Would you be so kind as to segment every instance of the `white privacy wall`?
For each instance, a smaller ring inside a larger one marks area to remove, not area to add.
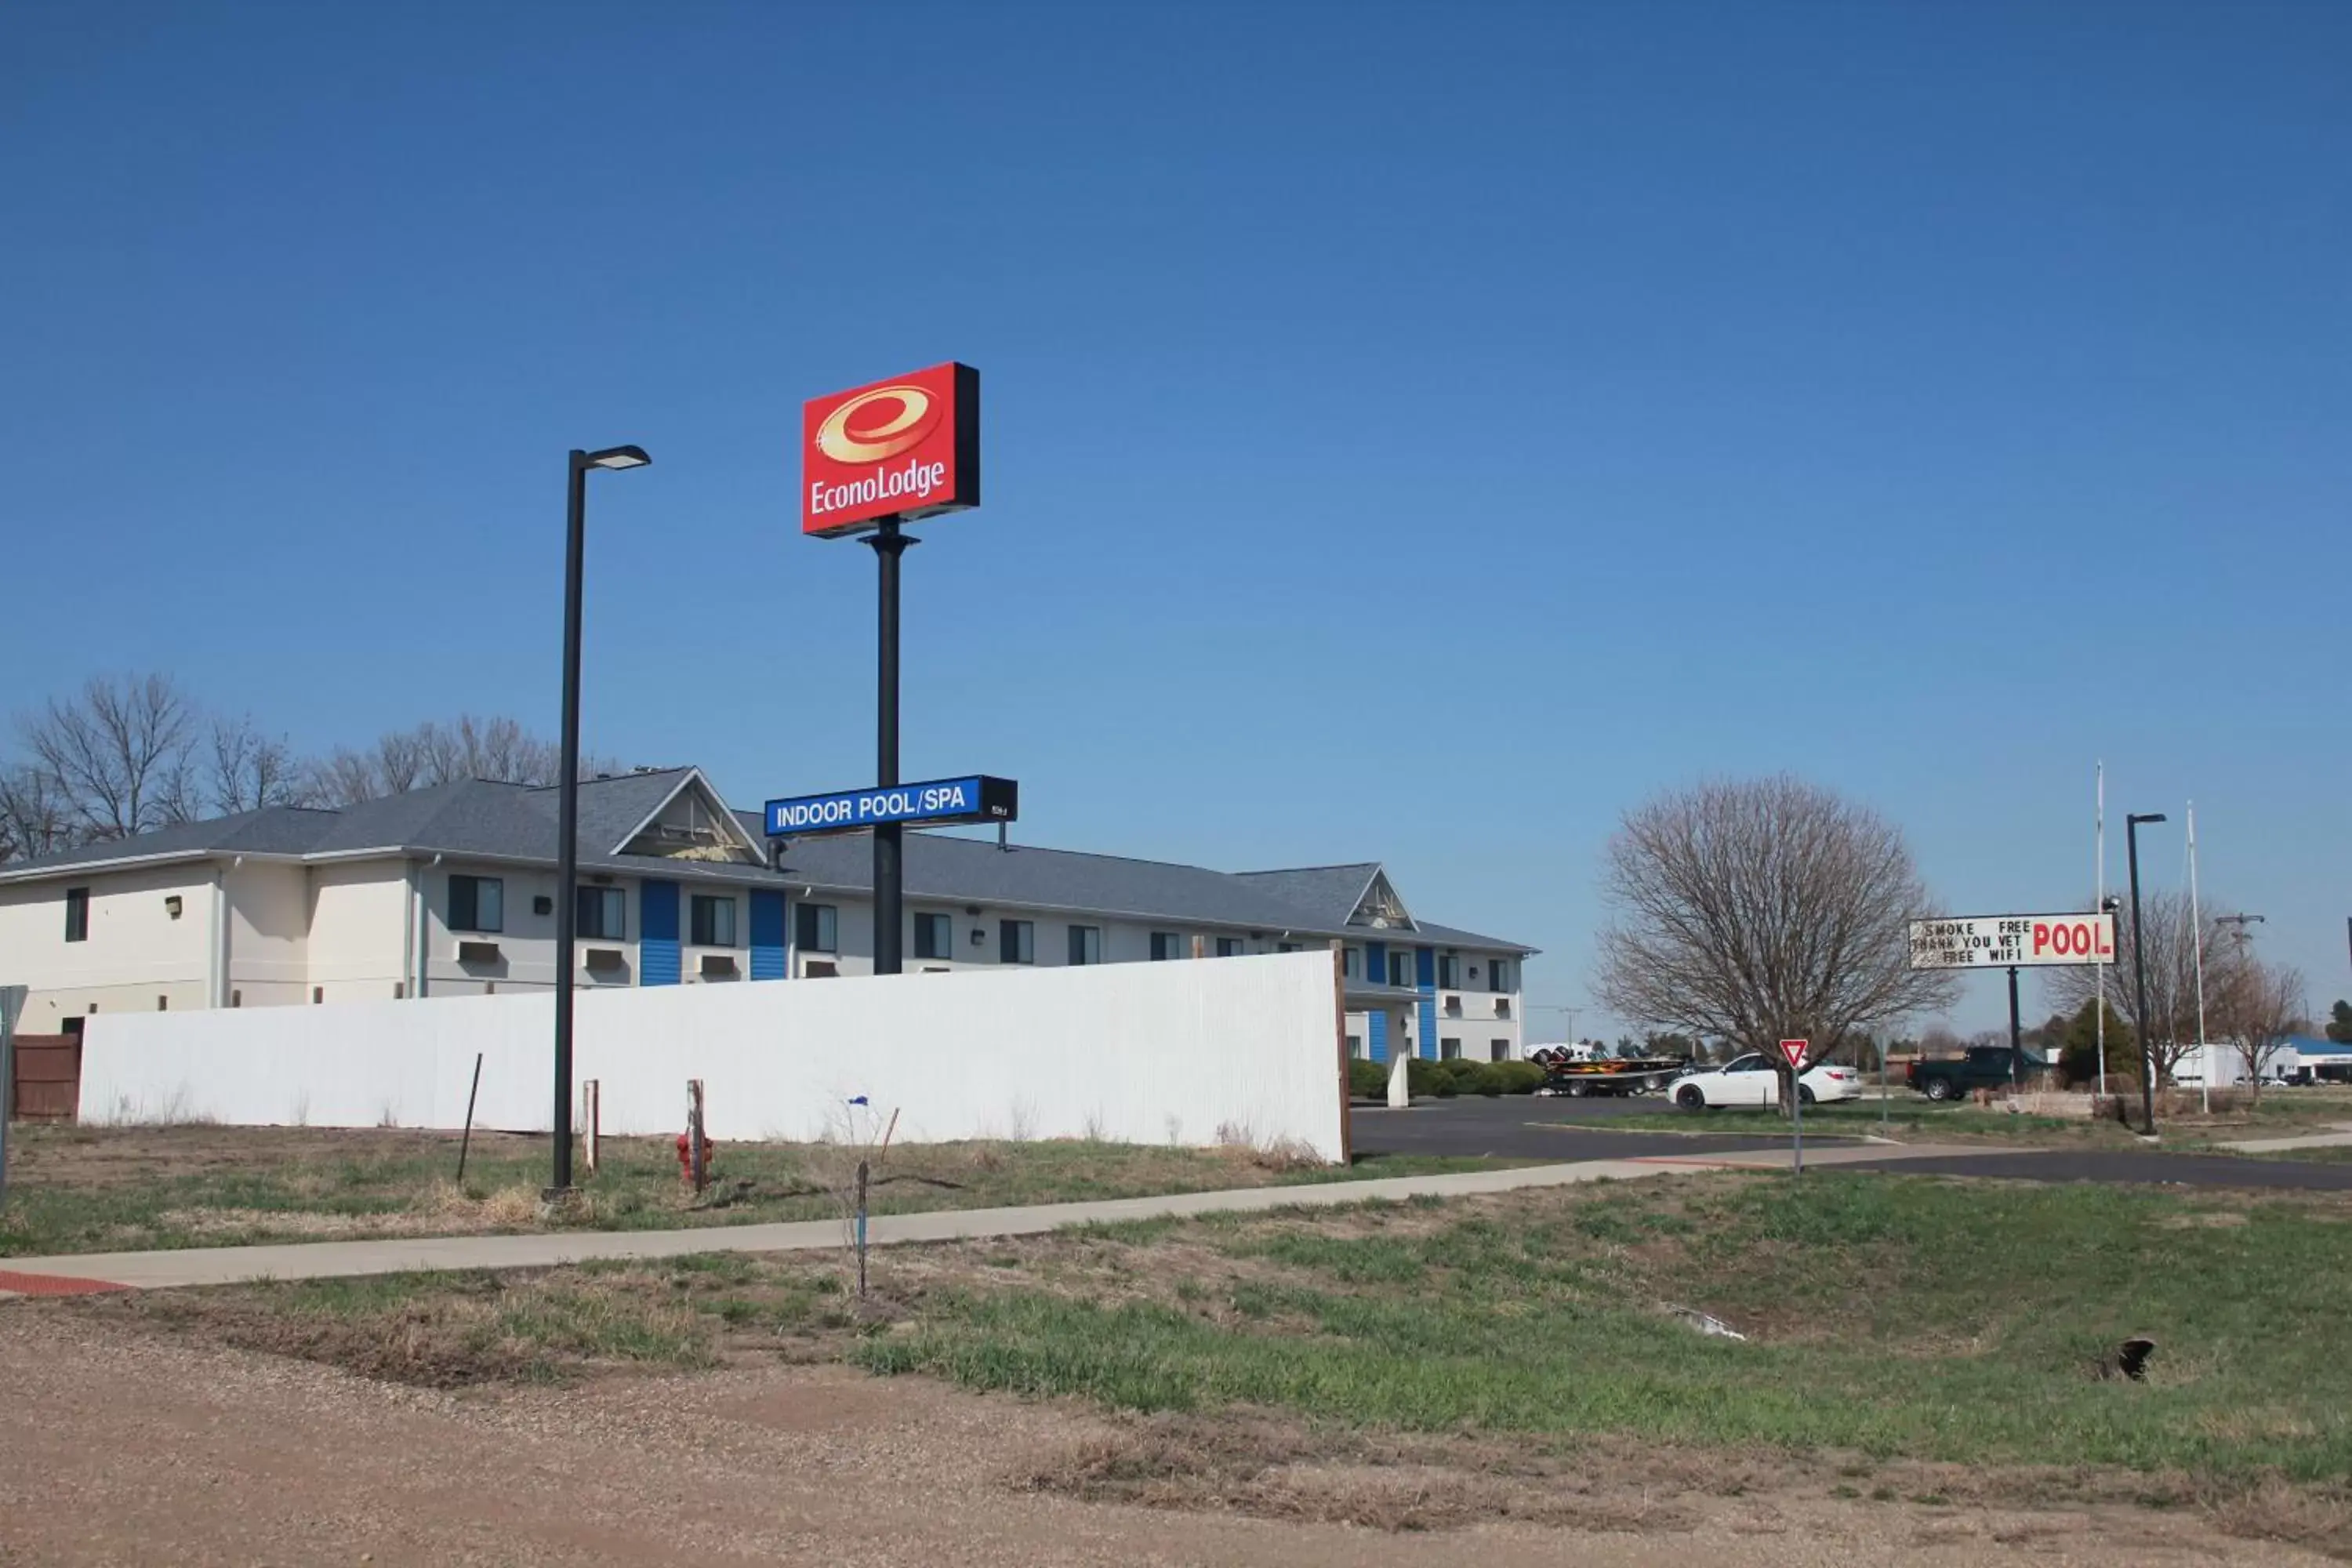
[[[578,992],[573,1079],[600,1080],[604,1131],[673,1134],[683,1127],[686,1079],[704,1079],[710,1134],[718,1139],[815,1138],[839,1124],[850,1096],[864,1095],[882,1115],[900,1109],[899,1139],[1100,1137],[1118,1141],[1209,1144],[1224,1136],[1304,1143],[1328,1161],[1342,1157],[1344,1102],[1339,1074],[1333,957],[1328,952],[1161,963]],[[483,1061],[475,1126],[544,1131],[552,1121],[551,993],[321,1005],[92,1016],[86,1026],[79,1111],[86,1122],[209,1120],[234,1125],[460,1127],[477,1052]]]

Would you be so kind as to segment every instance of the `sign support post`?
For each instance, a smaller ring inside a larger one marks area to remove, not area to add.
[[[2012,1089],[2021,1089],[2021,1038],[2019,995],[2018,965],[2008,965],[2009,1026],[2012,1069]]]
[[[14,1058],[14,1035],[29,991],[27,985],[0,985],[0,1203],[5,1203],[6,1170],[8,1123],[15,1114],[14,1095],[15,1074]]]
[[[900,559],[906,550],[920,541],[902,533],[896,516],[884,519],[878,531],[866,541],[877,552],[878,567],[877,725],[877,786],[887,787],[898,784],[898,756]],[[903,826],[898,822],[877,824],[873,830],[873,878],[875,899],[874,959],[876,974],[900,974],[903,956]]]
[[[1801,1109],[1804,1092],[1801,1079],[1810,1042],[1805,1038],[1780,1040],[1780,1048],[1790,1068],[1790,1106],[1792,1121],[1792,1175],[1802,1175]]]

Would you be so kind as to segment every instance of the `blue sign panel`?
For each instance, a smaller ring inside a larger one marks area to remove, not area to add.
[[[969,776],[767,801],[765,807],[765,830],[770,837],[797,837],[855,831],[893,822],[939,826],[979,822],[1008,822],[1017,819],[1017,782],[986,775]]]

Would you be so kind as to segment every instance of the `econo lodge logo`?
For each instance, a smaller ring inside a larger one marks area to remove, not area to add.
[[[809,402],[803,411],[803,531],[829,535],[853,531],[890,518],[921,517],[975,505],[978,500],[978,381],[976,370],[953,363]]]
[[[872,463],[887,459],[918,446],[937,423],[938,407],[929,393],[917,386],[898,384],[860,394],[837,406],[819,427],[815,445],[824,455],[840,463]]]

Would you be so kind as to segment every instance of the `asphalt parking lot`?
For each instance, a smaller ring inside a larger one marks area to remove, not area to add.
[[[1351,1131],[1356,1153],[1411,1153],[1579,1161],[1743,1152],[1780,1147],[1787,1141],[1768,1135],[1684,1133],[1612,1129],[1609,1123],[1625,1115],[1669,1110],[1668,1102],[1657,1096],[1576,1100],[1512,1096],[1421,1100],[1406,1110],[1360,1105],[1353,1109]],[[1858,1141],[1842,1138],[1807,1139],[1809,1145],[1849,1144]]]
[[[1626,1115],[1668,1109],[1663,1097],[1578,1100],[1511,1097],[1420,1100],[1404,1111],[1360,1104],[1352,1109],[1351,1138],[1358,1156],[1386,1153],[1486,1156],[1568,1162],[1737,1152],[1785,1148],[1788,1139],[1768,1135],[1616,1130],[1610,1123]],[[2074,1151],[1991,1148],[1981,1153],[1899,1160],[1905,1173],[2058,1182],[2074,1181],[2309,1190],[2352,1190],[2352,1166],[2153,1150]],[[1863,1139],[1807,1136],[1807,1147],[1856,1146]],[[1706,1118],[1694,1116],[1693,1129],[1704,1127]]]

